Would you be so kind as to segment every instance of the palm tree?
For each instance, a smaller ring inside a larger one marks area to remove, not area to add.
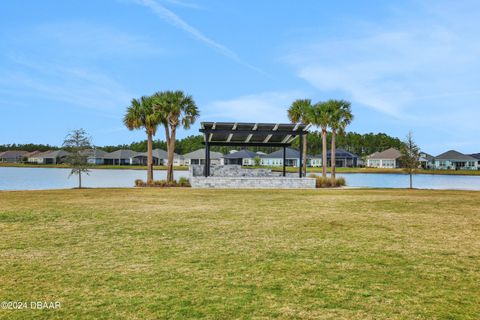
[[[323,178],[326,178],[327,172],[327,129],[330,124],[333,111],[331,107],[328,103],[320,102],[315,104],[311,110],[311,114],[310,116],[312,124],[320,128],[321,128],[322,140],[322,174]]]
[[[181,125],[185,129],[189,129],[199,116],[199,111],[192,97],[181,91],[167,91],[156,93],[153,97],[153,101],[154,107],[160,115],[161,122],[165,128],[167,144],[168,162],[167,181],[171,183],[174,179],[173,170],[173,162],[177,127]]]
[[[310,99],[298,99],[293,102],[288,110],[288,116],[289,120],[293,123],[298,123],[309,124],[311,123],[310,118],[312,106]],[[306,135],[303,139],[303,175],[306,176],[307,168],[307,139]]]
[[[153,137],[155,135],[157,128],[161,121],[160,114],[155,109],[152,102],[153,102],[151,97],[143,96],[139,99],[132,99],[131,104],[128,108],[123,120],[126,127],[130,130],[132,130],[144,128],[147,135],[147,185],[151,185],[153,182],[153,157],[152,153]]]
[[[332,131],[331,150],[331,175],[334,180],[336,176],[336,139],[337,133],[344,134],[346,127],[350,124],[353,119],[353,115],[351,111],[351,103],[347,101],[343,100],[329,100],[325,103],[331,111],[331,116],[329,125]]]

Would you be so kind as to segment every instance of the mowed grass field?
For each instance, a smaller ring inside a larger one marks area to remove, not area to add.
[[[62,308],[55,310],[0,310],[0,319],[272,319],[480,319],[480,193],[461,191],[379,190],[344,189],[340,190],[210,190],[156,189],[96,189],[16,192],[0,192],[0,301],[59,301]]]

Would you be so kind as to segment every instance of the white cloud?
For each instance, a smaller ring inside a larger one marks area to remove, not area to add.
[[[305,94],[299,91],[288,91],[284,92],[267,92],[243,96],[226,100],[215,101],[206,106],[206,110],[204,115],[202,115],[202,121],[213,121],[211,120],[222,121],[249,122],[288,122],[286,110],[294,100],[305,97]]]
[[[447,113],[452,111],[447,107],[462,101],[461,105],[455,105],[455,112],[467,114],[476,110],[480,92],[476,85],[480,79],[480,62],[477,58],[480,52],[480,46],[477,40],[480,22],[461,18],[471,16],[462,11],[449,14],[452,10],[444,7],[439,15],[437,10],[430,12],[417,12],[413,15],[391,17],[390,22],[382,25],[355,28],[355,22],[336,40],[313,41],[313,43],[292,49],[286,60],[295,67],[298,76],[322,91],[339,91],[353,101],[399,119],[419,121],[422,117],[438,108],[443,108]],[[472,8],[464,7],[464,10],[479,11]],[[426,5],[422,10],[429,10]]]

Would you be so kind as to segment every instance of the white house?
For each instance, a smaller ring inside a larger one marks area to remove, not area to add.
[[[106,165],[129,165],[140,164],[140,162],[137,158],[136,160],[135,157],[138,153],[134,151],[130,150],[118,150],[113,152],[105,154],[103,157],[105,166]]]
[[[435,169],[446,170],[478,170],[479,168],[478,159],[469,155],[463,154],[459,152],[454,150],[450,150],[435,157],[433,161]]]
[[[226,165],[233,165],[254,166],[255,164],[255,158],[259,157],[260,159],[261,155],[249,150],[242,150],[234,152],[233,152],[227,155],[223,156],[223,163]]]
[[[184,159],[184,165],[200,164],[204,164],[205,162],[205,153],[206,153],[204,148],[202,148],[189,153],[183,155]],[[213,165],[219,165],[223,164],[223,154],[219,152],[210,151],[210,164]]]
[[[367,157],[367,167],[380,168],[398,168],[401,166],[400,162],[401,152],[394,148],[390,148],[386,150],[381,152],[377,152]]]
[[[35,154],[29,157],[28,158],[28,162],[40,164],[57,164],[62,163],[69,154],[69,153],[63,150],[57,150],[53,151],[49,151]]]
[[[153,161],[154,165],[167,165],[168,163],[168,155],[167,151],[160,149],[155,149],[153,150],[152,151]],[[139,153],[134,157],[140,164],[145,165],[147,164],[148,153],[146,152],[141,152],[143,153]],[[175,153],[174,152],[173,165],[176,166],[183,166],[184,164],[184,157]]]
[[[263,156],[261,159],[261,165],[268,166],[283,166],[283,149],[279,149],[279,150]],[[300,162],[300,154],[298,150],[290,148],[286,148],[285,157],[286,161],[285,166],[298,167]]]

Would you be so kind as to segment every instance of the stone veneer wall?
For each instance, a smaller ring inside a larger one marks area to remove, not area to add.
[[[208,177],[196,177],[190,176],[190,182],[193,188],[232,188],[239,189],[246,188],[269,189],[314,189],[316,181],[312,178],[301,178],[279,177],[216,177],[212,176]]]

